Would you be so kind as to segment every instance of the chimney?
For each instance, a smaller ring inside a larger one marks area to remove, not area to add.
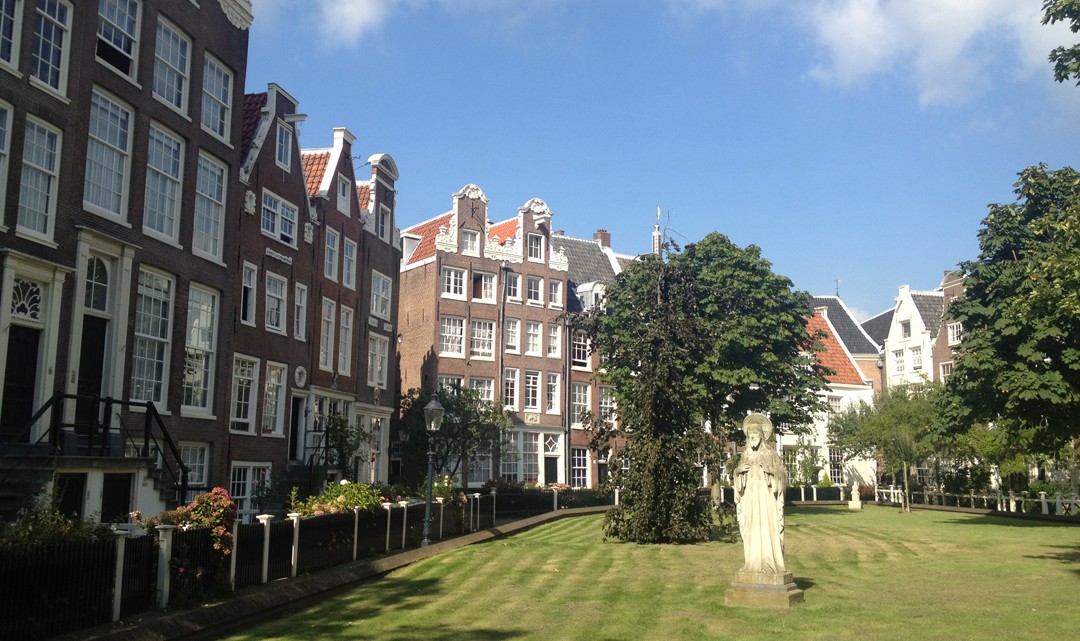
[[[594,240],[599,243],[602,247],[609,248],[611,247],[611,233],[604,229],[598,229],[594,234]]]

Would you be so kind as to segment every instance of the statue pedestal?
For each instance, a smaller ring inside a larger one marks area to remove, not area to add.
[[[804,601],[804,591],[796,587],[791,572],[770,574],[739,571],[725,595],[725,604],[731,606],[771,608],[789,608]]]
[[[853,511],[857,511],[862,509],[862,503],[858,496],[854,500],[848,501],[848,508]]]

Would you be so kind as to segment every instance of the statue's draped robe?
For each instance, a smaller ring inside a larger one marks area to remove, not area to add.
[[[764,444],[759,450],[749,450],[743,454],[736,474],[736,494],[738,519],[743,541],[745,563],[740,572],[770,573],[786,573],[783,555],[783,504],[787,481],[787,472],[779,456]]]

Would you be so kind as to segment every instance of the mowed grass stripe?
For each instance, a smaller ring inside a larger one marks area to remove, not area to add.
[[[433,557],[368,583],[308,611],[231,637],[235,640],[339,638],[344,639],[493,639],[594,640],[641,639],[795,639],[841,641],[849,639],[1066,639],[1075,637],[1075,623],[1069,616],[1080,596],[1080,526],[1037,524],[970,515],[923,511],[903,515],[893,508],[869,506],[864,510],[791,508],[788,515],[787,561],[798,582],[806,591],[806,603],[782,612],[728,608],[722,596],[742,561],[741,544],[716,542],[693,545],[644,546],[602,540],[602,516],[577,517],[547,524],[524,533]]]

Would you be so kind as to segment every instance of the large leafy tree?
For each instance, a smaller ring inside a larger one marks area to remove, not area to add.
[[[470,459],[478,455],[492,456],[497,453],[512,425],[503,410],[494,403],[483,400],[475,389],[452,385],[441,388],[434,394],[416,389],[409,390],[401,399],[401,417],[395,425],[399,436],[405,436],[402,454],[402,480],[409,484],[418,486],[426,479],[428,446],[432,448],[435,473],[456,476]],[[432,398],[437,398],[444,409],[444,416],[440,431],[433,436],[427,432],[423,409]],[[462,479],[485,482],[491,479]]]
[[[912,469],[935,453],[936,437],[935,427],[938,417],[938,399],[942,392],[940,384],[928,383],[890,387],[876,397],[872,406],[864,403],[854,405],[831,417],[828,427],[830,446],[838,449],[844,457],[874,458],[885,463],[886,471],[902,474],[905,496],[909,495],[909,477]]]
[[[979,233],[980,257],[961,266],[966,276],[964,295],[951,303],[949,314],[963,325],[964,336],[953,371],[947,383],[946,415],[960,430],[991,423],[1003,432],[996,438],[1009,447],[1036,453],[1054,453],[1080,432],[1080,324],[1080,174],[1070,168],[1051,170],[1042,165],[1025,169],[1015,187],[1018,201],[1009,205],[992,205]]]
[[[1070,79],[1075,79],[1080,86],[1080,44],[1068,47],[1060,46],[1051,51],[1049,58],[1054,66],[1054,74],[1056,82],[1063,82]],[[1067,22],[1072,32],[1080,32],[1080,0],[1044,0],[1042,24],[1053,24],[1059,22]]]
[[[790,280],[774,274],[757,247],[740,248],[719,233],[712,233],[698,243],[670,251],[666,261],[651,255],[631,265],[608,291],[603,308],[574,321],[587,330],[602,359],[605,379],[613,384],[621,422],[617,429],[599,420],[593,442],[600,447],[621,436],[618,458],[629,463],[625,470],[616,464],[611,481],[621,489],[621,505],[609,513],[606,528],[609,535],[638,542],[689,541],[707,537],[711,527],[711,507],[696,497],[703,463],[718,465],[718,432],[731,433],[748,411],[768,411],[779,426],[806,423],[820,404],[815,392],[824,387],[822,372],[813,356],[814,338],[807,333],[805,316],[809,309],[808,295],[794,292]],[[708,433],[702,425],[709,420],[714,430]]]

